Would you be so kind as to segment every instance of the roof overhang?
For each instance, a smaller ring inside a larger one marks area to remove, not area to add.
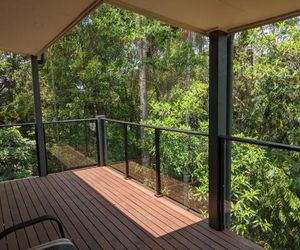
[[[167,23],[201,33],[206,34],[215,30],[221,30],[227,33],[232,33],[274,22],[288,18],[300,15],[300,0],[105,0],[105,2],[142,14],[146,16],[155,18]]]
[[[300,14],[300,0],[103,0],[106,2],[122,8],[130,10],[162,21],[177,26],[201,33],[206,34],[215,30],[221,30],[228,33],[231,33],[292,17]],[[102,0],[0,0],[0,49],[17,53],[31,55],[39,55],[47,48],[57,40],[102,2]]]
[[[48,47],[58,39],[83,18],[101,2],[100,0],[0,0],[0,49],[26,55],[39,55]]]

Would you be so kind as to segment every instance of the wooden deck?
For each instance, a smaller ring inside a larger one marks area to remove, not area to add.
[[[79,249],[258,249],[259,247],[251,242],[236,235],[230,231],[216,232],[208,226],[207,221],[201,219],[197,216],[165,198],[156,198],[152,192],[132,180],[125,180],[123,176],[107,167],[93,167],[79,170],[74,170],[50,175],[46,177],[25,179],[0,183],[0,231],[14,224],[46,214],[57,216],[62,221],[68,238],[72,239]],[[26,249],[35,245],[57,238],[58,232],[57,227],[49,222],[45,223],[19,231],[0,241],[0,249]]]

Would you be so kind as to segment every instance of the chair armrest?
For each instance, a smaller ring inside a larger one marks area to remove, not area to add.
[[[16,231],[42,222],[47,220],[54,221],[58,224],[59,231],[62,238],[65,238],[65,236],[62,224],[57,218],[53,216],[45,215],[22,223],[12,226],[6,229],[0,233],[0,240],[5,237],[9,234]]]

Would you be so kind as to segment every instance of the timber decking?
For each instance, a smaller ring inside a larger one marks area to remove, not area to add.
[[[68,171],[41,177],[31,178],[0,183],[0,231],[14,224],[46,214],[57,216],[63,223],[67,237],[71,239],[79,249],[255,249],[260,248],[251,242],[229,231],[219,232],[215,231],[209,227],[206,221],[162,197],[157,199],[152,192],[132,180],[125,180],[123,176],[106,167],[92,167],[83,169]],[[58,237],[58,231],[55,225],[49,222],[43,223],[9,235],[5,240],[0,240],[0,249],[24,249],[54,239]]]

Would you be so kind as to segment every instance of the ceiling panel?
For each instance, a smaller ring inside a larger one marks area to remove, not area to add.
[[[218,29],[227,32],[233,32],[268,23],[294,16],[299,15],[300,11],[300,0],[105,0],[105,2],[160,20],[164,22],[188,29],[205,34]],[[38,55],[64,34],[103,1],[100,0],[0,0],[0,49],[28,55]]]

